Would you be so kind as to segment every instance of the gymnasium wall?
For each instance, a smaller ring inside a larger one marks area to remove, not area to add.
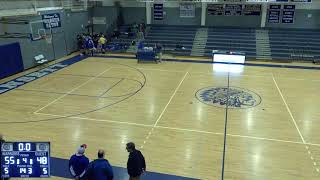
[[[117,22],[118,10],[116,7],[112,6],[107,6],[103,7],[95,7],[91,9],[91,13],[90,18],[92,22],[92,17],[102,17],[106,18],[106,24],[95,24],[94,27],[94,31],[100,33],[100,32],[104,33],[112,31],[116,26]]]
[[[146,20],[146,11],[145,7],[123,7],[122,10],[124,11],[122,11],[124,22],[124,24],[132,24],[136,22],[137,23],[145,22]]]
[[[30,39],[14,38],[0,38],[0,44],[4,44],[14,42],[19,42],[21,47],[22,54],[24,67],[25,69],[30,68],[36,65],[34,60],[34,56],[42,54],[49,60],[57,59],[65,56],[77,50],[76,35],[81,32],[86,32],[85,26],[88,24],[88,20],[89,16],[88,12],[73,12],[61,10],[56,10],[52,11],[42,11],[39,15],[23,17],[25,19],[31,21],[41,20],[41,14],[56,13],[60,13],[61,23],[61,27],[55,28],[52,29],[52,44],[48,44],[45,40],[31,41]],[[29,24],[21,25],[17,25],[7,24],[1,31],[13,32],[17,32],[30,33],[30,29]]]
[[[164,10],[163,8],[164,14],[164,19],[162,20],[154,20],[153,17],[153,11],[154,13],[153,7],[153,3],[151,3],[151,20],[152,24],[156,24],[175,25],[181,25],[200,26],[201,24],[201,3],[196,3],[195,16],[196,17],[190,18],[180,17],[180,7],[178,2],[168,2],[164,4]]]
[[[261,16],[219,16],[207,15],[206,20],[206,26],[221,27],[226,27],[224,26],[231,27],[238,27],[243,28],[247,27],[254,28],[260,28],[261,24]]]
[[[302,28],[311,29],[320,28],[320,10],[320,1],[316,1],[314,0],[313,3],[300,3],[296,4],[295,19],[294,24],[273,24],[266,22],[266,28]],[[152,24],[177,25],[200,25],[201,19],[201,3],[196,3],[196,14],[195,18],[180,18],[180,8],[178,2],[164,2],[164,21],[153,21],[153,5],[151,2],[151,14]],[[217,16],[209,15],[208,16],[206,12],[206,26],[217,27],[223,27],[228,26],[244,28],[248,27],[255,28],[260,28],[261,22],[261,16]],[[127,3],[121,3],[125,5],[125,6],[129,4],[130,7],[124,8],[124,14],[128,14],[129,18],[132,13],[138,13],[137,19],[141,19],[145,13],[145,4],[143,7],[140,2],[134,9],[134,4],[126,2]],[[130,19],[128,19],[124,22],[131,23]],[[237,4],[235,3],[229,3],[232,4]]]
[[[315,1],[315,0],[311,3],[304,3],[296,4],[295,16],[293,24],[281,24],[266,23],[266,27],[273,28],[294,28],[313,29],[320,29],[320,5],[320,1]]]
[[[4,0],[0,1],[0,9],[32,9],[34,6],[34,1],[26,0],[9,0],[3,1]],[[56,1],[44,0],[40,0],[42,1],[37,1],[36,5],[38,6],[36,7],[54,7],[61,6],[61,1]]]
[[[141,2],[130,1],[126,1],[122,0],[121,2],[120,0],[121,5],[122,9],[121,7],[124,23],[125,24],[132,24],[136,22],[137,23],[145,22],[146,20],[146,7],[145,3]]]
[[[135,22],[139,23],[146,20],[146,14],[145,3],[140,3],[135,1],[117,0],[109,0],[107,1],[103,1],[103,6],[101,7],[94,7],[92,11],[93,11],[93,16],[96,17],[106,17],[107,19],[107,24],[105,25],[95,25],[95,31],[99,32],[102,31],[107,28],[108,31],[113,30],[115,23],[117,20],[117,15],[120,15],[120,11],[122,15],[123,24],[132,24]],[[119,8],[114,6],[114,2],[116,2],[116,1],[120,2],[121,7]]]

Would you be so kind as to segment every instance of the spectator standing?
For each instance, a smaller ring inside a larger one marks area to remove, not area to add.
[[[105,50],[106,46],[105,48],[106,40],[104,36],[105,35],[100,35],[102,36],[99,38],[98,45],[99,43],[98,47],[99,51],[103,53],[105,53]]]
[[[90,163],[86,172],[85,178],[92,180],[112,180],[113,178],[113,171],[111,166],[108,160],[104,159],[105,155],[105,154],[104,150],[99,150],[98,153],[98,159],[95,160]]]
[[[129,180],[140,180],[141,175],[145,172],[146,168],[146,165],[144,157],[140,151],[135,148],[135,144],[132,142],[130,142],[126,144],[126,148],[129,153],[129,156],[127,164],[127,169],[129,176]]]
[[[161,44],[159,43],[157,43],[155,47],[157,52],[159,56],[159,58],[158,62],[162,62],[162,50],[163,48]]]
[[[89,164],[89,160],[85,155],[85,150],[87,146],[84,144],[77,149],[77,153],[71,156],[70,160],[69,161],[69,168],[70,172],[75,179],[83,179],[84,175]]]

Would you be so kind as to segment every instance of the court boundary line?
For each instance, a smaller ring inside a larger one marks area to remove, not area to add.
[[[142,149],[143,149],[146,143],[149,138],[160,120],[165,112],[167,108],[176,94],[178,90],[182,84],[189,73],[188,70],[184,75],[180,82],[174,91],[165,107],[164,108],[154,124],[153,124],[152,128],[148,133],[145,139],[144,140],[143,144],[139,147]]]
[[[305,140],[300,130],[300,129],[297,124],[295,118],[294,118],[292,113],[287,103],[286,102],[286,101],[278,85],[276,80],[275,79],[274,75],[272,73],[272,78],[275,85],[277,89],[279,94],[280,94],[282,100],[288,112],[295,127],[303,143],[305,143]]]
[[[88,83],[93,80],[97,78],[98,77],[111,69],[113,68],[111,67],[108,68],[102,72],[86,81],[78,86],[72,89],[65,94],[57,98],[46,105],[35,111],[32,113],[36,113],[48,107],[58,101],[74,91],[80,88]]]
[[[151,70],[163,72],[182,73],[187,72],[185,71],[166,70],[162,69],[154,68],[156,69],[150,68],[143,68],[137,67],[137,69],[142,70],[146,70],[151,71]],[[236,75],[230,74],[231,77],[238,76],[250,77],[265,78],[270,78],[269,74],[271,74],[271,72],[265,75],[256,75],[238,74]],[[295,78],[285,77],[278,77],[281,79],[293,80],[304,81],[320,82],[320,80],[312,79]],[[189,74],[193,74],[208,75],[213,75],[213,73],[207,72],[208,73],[202,72],[189,72]],[[218,64],[235,65],[241,65],[245,66],[245,64],[234,64],[218,63],[216,62],[211,65]],[[102,63],[100,62],[86,62],[89,63]],[[106,55],[106,59],[112,59],[110,58],[112,57],[108,58]],[[121,57],[117,57],[115,58],[121,59]],[[104,58],[99,56],[98,56],[98,58]],[[295,69],[293,68],[288,68],[291,69]],[[276,68],[278,67],[273,67]],[[319,69],[320,71],[320,66]],[[93,57],[95,57],[94,55]],[[133,60],[135,60],[134,58]],[[306,67],[308,67],[307,65]]]
[[[229,63],[215,62],[207,60],[193,60],[179,59],[175,59],[165,58],[167,59],[162,59],[163,61],[174,62],[184,62],[191,63],[210,64],[228,64],[241,65],[257,67],[264,67],[279,68],[298,69],[316,70],[320,70],[320,67],[312,66],[306,66],[292,65],[288,65],[282,64],[284,65],[270,64],[264,64],[246,63],[242,64],[236,63]],[[95,55],[90,57],[104,58],[111,59],[109,58],[127,59],[138,60],[134,57],[124,56],[112,56],[114,55],[108,56],[99,55]]]
[[[101,122],[105,122],[117,124],[122,124],[139,126],[144,127],[153,127],[153,124],[145,124],[129,122],[121,121],[117,121],[104,119],[90,118],[85,117],[73,116],[70,117],[66,115],[60,115],[45,113],[44,113],[39,112],[34,114],[41,115],[54,116],[64,118],[75,119],[79,119],[83,120]],[[293,141],[277,139],[268,138],[252,136],[243,135],[231,134],[227,134],[227,136],[234,137],[251,139],[256,140],[261,140],[277,142],[293,144],[296,144],[305,145],[301,142]],[[224,133],[206,131],[202,130],[197,130],[184,128],[172,127],[158,125],[153,128],[166,129],[180,131],[192,132],[197,133],[208,134],[219,135],[223,135]],[[307,145],[320,147],[320,144],[318,144],[310,143],[306,142]]]
[[[314,158],[311,151],[309,150],[309,146],[307,145],[303,136],[301,132],[297,123],[296,122],[295,118],[294,118],[292,113],[281,91],[273,74],[272,72],[272,77],[275,85],[282,99],[283,103],[284,103],[291,118],[291,119],[295,126],[297,131],[298,131],[299,134],[303,144],[304,144],[305,147],[308,153],[309,157],[313,163],[314,166],[317,172],[319,173],[320,171]]]

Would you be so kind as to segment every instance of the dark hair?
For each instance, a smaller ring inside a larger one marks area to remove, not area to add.
[[[132,142],[130,142],[126,144],[127,148],[131,150],[135,150],[135,144]]]
[[[104,150],[99,150],[98,153],[98,158],[103,158],[105,153]]]

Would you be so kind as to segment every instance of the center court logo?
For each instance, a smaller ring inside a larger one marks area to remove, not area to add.
[[[228,87],[206,87],[208,88],[204,88],[197,91],[196,96],[198,100],[208,105],[210,105],[225,108],[228,100],[228,104],[229,108],[249,108],[254,107],[260,104],[261,102],[261,98],[259,95],[252,91],[241,88],[235,87],[230,87],[229,90],[229,100],[227,96],[228,92]]]

